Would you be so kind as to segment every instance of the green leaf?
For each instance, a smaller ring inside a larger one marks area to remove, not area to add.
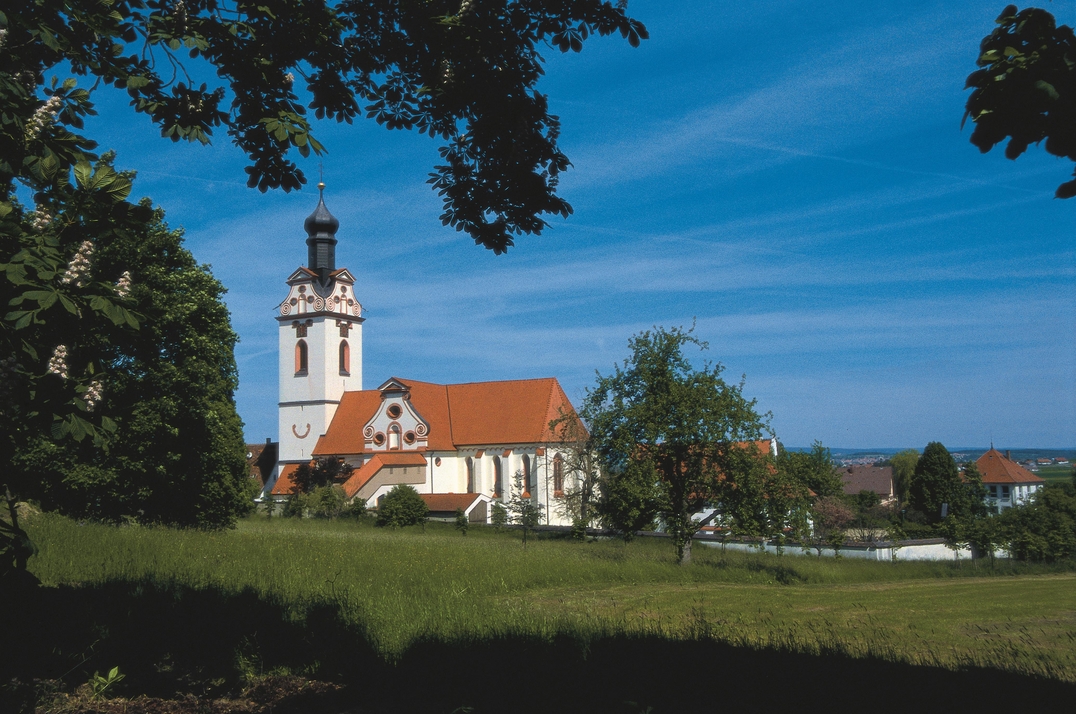
[[[74,171],[76,182],[79,187],[85,188],[89,183],[93,174],[93,170],[89,162],[83,161],[77,163],[74,167]]]
[[[1035,84],[1036,88],[1044,91],[1049,95],[1051,99],[1057,100],[1061,97],[1052,84],[1042,80],[1038,80]]]

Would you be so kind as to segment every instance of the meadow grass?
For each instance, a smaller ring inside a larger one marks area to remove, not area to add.
[[[1038,468],[1040,469],[1035,474],[1049,483],[1072,483],[1073,467],[1071,463],[1066,465],[1055,465]]]
[[[250,518],[230,532],[208,532],[79,524],[59,517],[39,516],[28,527],[40,549],[30,568],[45,584],[89,586],[118,582],[142,582],[231,593],[254,592],[300,624],[313,606],[330,606],[365,636],[388,661],[401,657],[416,641],[472,642],[518,635],[548,639],[567,636],[580,641],[626,634],[727,642],[734,645],[812,653],[836,653],[952,668],[982,666],[1076,683],[1076,575],[1071,564],[1054,566],[936,562],[885,562],[727,552],[696,546],[692,566],[677,567],[671,543],[657,539],[578,542],[553,536],[533,537],[524,549],[518,532],[473,527],[466,537],[442,523],[395,531],[375,528],[364,522]]]

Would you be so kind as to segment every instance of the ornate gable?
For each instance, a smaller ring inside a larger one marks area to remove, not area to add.
[[[378,388],[381,395],[381,400],[375,415],[363,426],[364,450],[373,452],[382,451],[411,451],[427,449],[430,425],[416,410],[410,398],[410,387],[405,383],[395,378],[391,378]]]

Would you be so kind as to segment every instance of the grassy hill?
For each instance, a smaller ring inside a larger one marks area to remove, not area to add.
[[[30,566],[46,587],[27,608],[39,645],[0,671],[5,677],[74,679],[118,665],[130,675],[129,692],[171,692],[194,683],[206,692],[241,687],[272,673],[290,673],[339,682],[368,693],[369,677],[429,676],[444,689],[430,711],[508,695],[529,680],[528,670],[559,673],[557,662],[571,662],[582,671],[605,667],[629,671],[651,656],[670,657],[653,671],[666,671],[677,660],[694,672],[701,660],[729,668],[753,666],[778,667],[789,681],[810,682],[837,667],[875,667],[863,676],[935,677],[941,689],[1005,680],[1009,692],[1076,692],[1076,575],[1073,567],[970,563],[888,563],[735,553],[697,547],[693,566],[677,567],[671,545],[655,540],[579,542],[549,536],[533,538],[525,549],[517,532],[474,527],[466,537],[442,523],[398,531],[376,529],[367,523],[252,518],[233,531],[217,533],[85,525],[45,515],[30,522],[31,535],[41,548]],[[580,702],[651,701],[660,712],[680,695],[644,678],[619,693],[581,682]],[[508,711],[553,711],[526,701]],[[477,686],[454,688],[459,678]]]

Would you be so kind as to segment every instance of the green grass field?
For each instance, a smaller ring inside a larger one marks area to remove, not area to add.
[[[61,518],[40,515],[27,527],[40,549],[30,568],[48,586],[91,588],[117,583],[152,583],[156,587],[251,595],[280,609],[299,626],[313,609],[326,608],[364,634],[373,650],[389,662],[400,658],[417,642],[478,642],[508,637],[586,641],[631,634],[686,641],[711,640],[746,647],[810,653],[833,653],[957,669],[975,666],[1066,682],[1076,682],[1076,574],[1072,565],[1045,566],[975,563],[892,563],[733,553],[696,545],[692,566],[676,567],[672,546],[663,540],[578,542],[552,537],[533,538],[525,549],[518,533],[473,527],[465,538],[442,523],[398,531],[380,530],[365,523],[251,518],[232,531],[215,533],[77,524]]]
[[[1073,467],[1072,463],[1067,465],[1057,465],[1042,467],[1035,474],[1049,483],[1072,483]]]

